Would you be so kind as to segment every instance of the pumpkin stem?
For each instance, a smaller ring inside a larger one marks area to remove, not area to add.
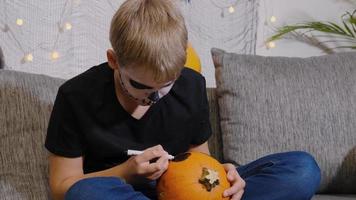
[[[204,167],[203,169],[202,167],[202,174],[200,180],[199,178],[199,183],[201,183],[206,189],[206,190],[210,192],[212,188],[213,188],[218,185],[219,185],[219,181],[218,172],[217,172],[214,170],[209,169]]]

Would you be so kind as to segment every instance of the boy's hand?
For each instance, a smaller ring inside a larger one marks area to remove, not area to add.
[[[163,148],[160,144],[156,146],[152,147],[145,150],[142,154],[129,158],[125,163],[127,166],[127,175],[130,177],[126,177],[127,181],[130,182],[136,182],[135,179],[145,178],[151,180],[155,180],[157,179],[167,170],[168,166],[168,154]],[[157,160],[154,162],[149,162],[153,160]]]
[[[244,192],[244,188],[246,184],[244,180],[241,178],[236,169],[234,165],[230,163],[225,163],[223,165],[227,174],[228,181],[230,182],[232,186],[228,189],[224,191],[223,195],[226,197],[230,196],[231,198],[231,200],[239,200],[241,199]]]

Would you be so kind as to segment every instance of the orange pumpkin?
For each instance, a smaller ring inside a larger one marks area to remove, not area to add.
[[[176,156],[174,160],[170,162],[167,170],[158,181],[157,187],[158,197],[159,200],[203,200],[207,199],[216,200],[227,200],[230,198],[223,198],[223,192],[231,186],[227,179],[225,170],[219,162],[207,154],[196,152],[189,152],[187,153]]]

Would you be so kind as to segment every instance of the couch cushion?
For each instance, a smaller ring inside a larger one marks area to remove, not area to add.
[[[58,87],[63,81],[59,79],[52,78],[45,76],[5,70],[0,70],[0,125],[1,129],[0,134],[0,189],[1,199],[11,200],[24,199],[34,199],[38,200],[45,199],[49,199],[49,192],[47,178],[47,154],[44,147],[44,143],[47,126],[48,121]]]
[[[208,141],[209,147],[210,152],[212,156],[221,162],[223,162],[222,148],[222,144],[221,131],[219,120],[219,115],[218,104],[216,96],[216,89],[214,88],[207,88],[207,95],[209,103],[209,114],[212,131],[212,134]]]
[[[224,159],[233,160],[238,163],[245,164],[262,156],[273,153],[294,150],[304,150],[314,155],[322,170],[322,179],[321,192],[356,193],[356,57],[356,53],[344,53],[333,55],[305,58],[267,57],[248,55],[239,55],[222,51],[218,49],[211,49],[216,70],[217,92],[220,112]]]

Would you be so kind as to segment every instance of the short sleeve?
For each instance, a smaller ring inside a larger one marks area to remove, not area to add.
[[[194,131],[195,133],[193,138],[192,139],[191,144],[195,145],[199,145],[202,144],[207,141],[212,134],[211,124],[210,123],[209,110],[209,106],[206,89],[206,83],[205,79],[202,75],[199,84],[199,94],[198,92],[199,98],[199,107],[197,115],[198,120],[196,124],[196,127]]]
[[[82,156],[83,152],[83,140],[81,135],[79,129],[77,121],[73,107],[66,96],[61,87],[60,87],[55,101],[48,126],[46,139],[45,143],[45,147],[52,153],[58,155],[66,157],[78,157]]]

